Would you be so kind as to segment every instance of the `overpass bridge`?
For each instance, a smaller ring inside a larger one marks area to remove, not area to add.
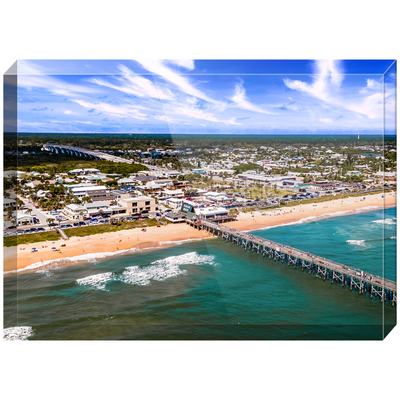
[[[304,251],[300,250],[225,226],[213,222],[202,220],[198,221],[187,219],[187,223],[197,229],[209,231],[209,233],[222,239],[242,247],[246,250],[256,252],[264,257],[268,257],[294,267],[301,267],[302,271],[306,270],[311,274],[319,276],[325,281],[327,279],[334,283],[341,283],[342,287],[348,287],[352,290],[358,290],[360,295],[365,294],[379,298],[383,301],[391,301],[393,307],[397,302],[397,283],[382,277],[361,271],[334,261],[319,257]]]
[[[88,157],[96,159],[105,160],[115,162],[132,164],[133,160],[124,159],[124,158],[108,154],[100,151],[96,151],[88,149],[77,147],[61,145],[46,144],[42,146],[42,150],[47,151],[53,152],[57,154],[67,154],[77,156]]]

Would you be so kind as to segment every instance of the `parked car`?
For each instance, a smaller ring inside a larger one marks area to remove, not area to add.
[[[51,223],[47,224],[50,226],[58,226],[58,223],[53,222]]]
[[[37,232],[37,229],[39,228],[30,228],[29,231],[32,232]]]
[[[39,209],[39,206],[35,205],[34,207],[37,209]]]
[[[45,231],[45,229],[41,227],[37,228],[37,231]]]
[[[78,227],[81,225],[77,222],[76,222],[74,223],[73,224],[74,227]]]
[[[86,226],[87,224],[85,222],[81,221],[79,222],[79,226]]]

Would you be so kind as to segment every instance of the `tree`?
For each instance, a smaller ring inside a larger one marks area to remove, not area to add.
[[[10,207],[6,207],[8,208],[6,209],[8,218],[11,219],[13,215],[14,211],[14,208],[12,206],[8,206]]]
[[[28,208],[26,211],[27,214],[31,214],[32,210],[33,209]]]
[[[46,222],[49,224],[55,221],[55,219],[53,218],[48,218],[47,217]]]

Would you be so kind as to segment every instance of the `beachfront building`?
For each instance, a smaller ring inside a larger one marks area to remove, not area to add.
[[[173,223],[176,223],[185,222],[185,216],[179,213],[171,212],[167,212],[169,213],[164,214],[164,218]]]
[[[88,213],[86,208],[83,206],[79,204],[69,204],[64,207],[63,213],[70,219],[77,219],[84,218],[88,217]]]
[[[143,213],[148,212],[155,212],[155,199],[151,197],[145,196],[137,196],[139,197],[127,198],[120,198],[118,201],[119,206],[126,208],[126,213],[131,214]]]
[[[83,207],[85,207],[87,211],[87,213],[90,217],[103,216],[107,216],[111,215],[113,211],[112,209],[108,207],[107,203],[103,201],[99,201],[97,202],[89,203],[85,203],[84,202]]]
[[[24,213],[20,213],[18,212],[16,217],[17,223],[18,226],[23,225],[30,225],[34,223],[34,216],[29,215]]]
[[[194,212],[199,218],[209,220],[207,219],[214,220],[228,216],[229,212],[228,210],[222,207],[206,207],[202,208],[198,208],[194,210]]]

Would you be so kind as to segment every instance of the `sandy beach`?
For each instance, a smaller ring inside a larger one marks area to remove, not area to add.
[[[207,232],[195,230],[188,225],[183,223],[158,227],[147,227],[146,232],[142,232],[141,228],[94,235],[86,237],[71,237],[66,241],[62,240],[20,245],[16,247],[4,247],[4,273],[19,270],[30,270],[43,267],[58,259],[63,259],[62,266],[77,262],[84,262],[89,258],[104,257],[129,251],[170,246],[177,242],[185,240],[197,240],[210,237]],[[374,207],[387,207],[396,205],[396,193],[386,193],[385,198],[384,199],[381,193],[372,195],[333,200],[328,202],[314,203],[292,207],[285,207],[275,210],[268,210],[251,213],[241,213],[236,221],[225,224],[240,230],[254,230],[266,227],[298,222],[306,218],[320,217],[327,214],[342,213],[349,213],[363,210],[367,211]],[[32,247],[38,248],[38,252],[31,252]],[[55,247],[62,251],[53,251],[51,247]],[[63,243],[66,247],[60,247]]]

